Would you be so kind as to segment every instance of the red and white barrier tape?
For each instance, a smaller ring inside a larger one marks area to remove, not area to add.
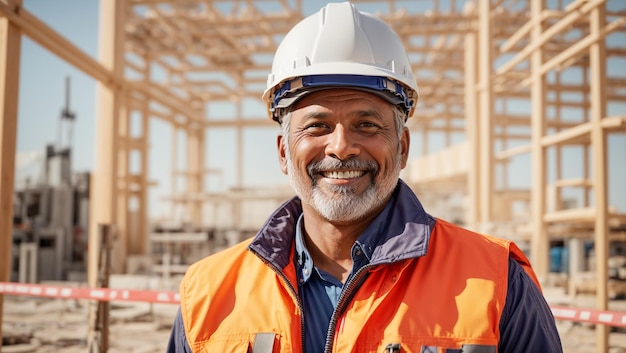
[[[178,304],[180,298],[178,292],[170,291],[134,290],[123,289],[71,287],[65,287],[20,283],[0,282],[0,294],[45,297],[52,298],[75,299],[88,299],[102,301],[121,301],[144,302],[174,304]],[[564,306],[551,306],[552,313],[556,319],[601,324],[618,327],[626,327],[626,312],[604,311],[592,309],[568,307]]]
[[[179,304],[179,293],[172,291],[130,290],[126,289],[71,287],[64,287],[43,285],[20,283],[0,282],[0,294],[19,295],[69,299],[89,299],[101,301],[122,301],[143,302],[160,303]]]
[[[580,322],[584,322],[600,324],[617,327],[626,327],[626,312],[606,311],[592,309],[561,306],[551,306],[551,309],[555,318],[558,319]]]

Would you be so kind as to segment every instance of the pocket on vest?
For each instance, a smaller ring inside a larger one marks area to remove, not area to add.
[[[496,353],[496,346],[484,345],[471,345],[463,345],[461,349],[455,348],[446,348],[431,346],[423,346],[420,353]]]
[[[231,334],[222,336],[214,337],[207,341],[198,343],[201,352],[212,353],[212,352],[229,353],[271,353],[278,352],[276,334],[274,333],[258,333],[254,334]]]

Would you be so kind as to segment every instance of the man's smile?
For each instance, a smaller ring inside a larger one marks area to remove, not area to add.
[[[336,171],[325,171],[320,173],[323,177],[331,179],[352,179],[357,178],[362,176],[367,172],[363,170],[342,170],[338,171],[334,170]]]

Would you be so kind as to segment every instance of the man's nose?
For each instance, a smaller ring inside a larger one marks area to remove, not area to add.
[[[329,134],[329,140],[326,147],[326,155],[341,160],[346,160],[358,156],[360,149],[351,132],[342,125],[337,125],[331,134]]]

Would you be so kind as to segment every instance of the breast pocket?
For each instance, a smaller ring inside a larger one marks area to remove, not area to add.
[[[246,334],[244,335],[232,335],[216,337],[212,337],[209,341],[202,342],[197,345],[199,349],[193,351],[197,351],[205,353],[217,352],[226,353],[248,353],[251,351],[250,340],[250,335]]]
[[[252,334],[235,334],[217,337],[213,337],[208,341],[199,344],[200,351],[206,353],[212,353],[216,352],[225,353],[276,353],[281,352],[278,337],[275,333],[254,333]]]
[[[423,346],[420,353],[496,353],[496,346],[484,345],[463,345],[461,349],[455,348],[447,348],[431,346]]]

